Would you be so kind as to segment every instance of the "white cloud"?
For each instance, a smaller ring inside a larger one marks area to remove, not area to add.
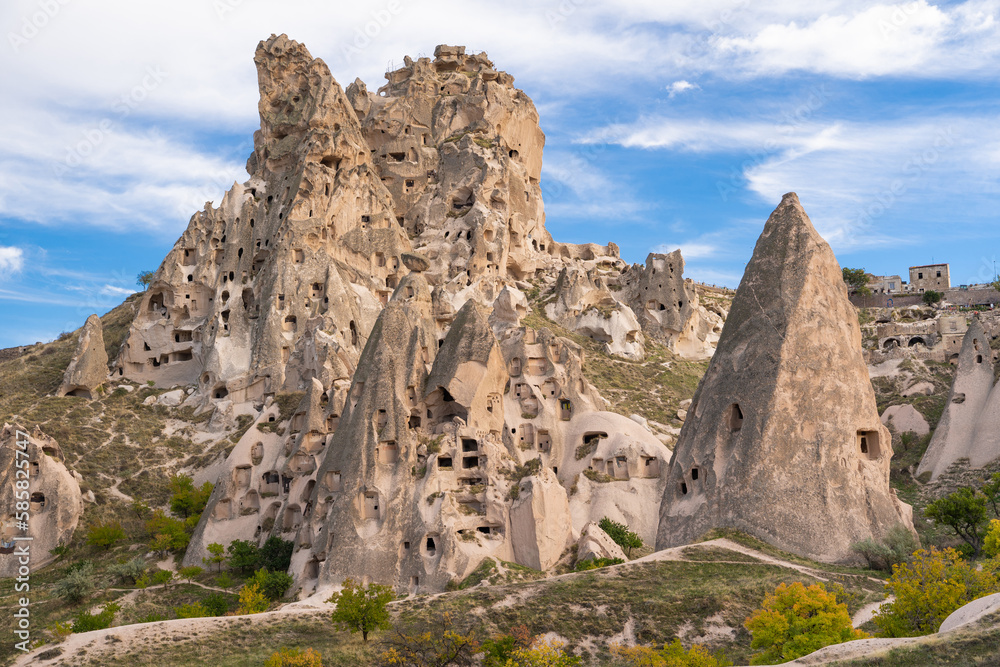
[[[22,271],[24,264],[24,254],[22,249],[18,247],[8,247],[0,246],[0,280]]]
[[[556,216],[616,220],[640,215],[648,207],[645,203],[638,200],[624,181],[609,176],[597,166],[602,160],[604,147],[597,146],[592,149],[584,148],[578,152],[554,151],[546,153],[543,169],[543,193],[547,215]]]
[[[688,91],[700,89],[698,85],[685,80],[678,80],[667,86],[668,94],[669,98],[673,98],[678,95]]]
[[[108,284],[105,284],[100,290],[100,294],[107,296],[129,296],[135,293],[137,290],[128,288],[124,288]]]

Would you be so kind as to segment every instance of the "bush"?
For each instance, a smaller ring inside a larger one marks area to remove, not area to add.
[[[294,543],[276,536],[270,536],[259,550],[259,558],[256,568],[265,568],[273,572],[286,572],[290,566],[291,562],[291,558],[294,548]]]
[[[332,614],[334,624],[346,628],[352,633],[361,632],[365,644],[371,631],[390,628],[389,620],[390,616],[387,606],[394,596],[391,587],[372,583],[367,585],[359,584],[349,578],[343,582],[343,590],[332,595],[326,602],[338,605]]]
[[[162,585],[166,588],[172,580],[174,576],[173,572],[166,570],[158,570],[151,575],[150,582],[154,585]]]
[[[807,587],[798,581],[790,585],[780,584],[774,592],[765,598],[762,608],[754,612],[743,625],[752,633],[751,648],[761,650],[751,661],[752,665],[775,664],[791,660],[808,654],[825,646],[868,637],[866,633],[853,628],[852,621],[845,604],[838,603],[835,595],[826,591],[822,584],[814,584]]]
[[[260,591],[259,584],[254,583],[246,585],[242,588],[239,594],[239,606],[237,612],[238,615],[255,614],[265,612],[269,608],[270,604],[264,593]]]
[[[505,667],[573,667],[582,664],[581,658],[566,654],[562,649],[563,643],[542,641],[535,642],[528,648],[515,648]]]
[[[149,623],[162,621],[167,620],[166,616],[160,613],[152,612],[136,620],[137,623]]]
[[[169,503],[171,511],[176,515],[183,518],[200,517],[211,495],[213,487],[211,483],[205,482],[201,487],[195,488],[192,478],[181,475],[176,475],[170,477],[170,485],[172,493]]]
[[[283,648],[279,651],[272,654],[270,658],[264,663],[264,667],[323,667],[321,654],[310,648],[304,650]]]
[[[626,525],[616,522],[607,517],[603,517],[599,522],[599,526],[611,539],[625,550],[628,557],[631,557],[631,550],[634,548],[641,548],[643,545],[643,541],[636,533],[629,531]]]
[[[203,570],[200,566],[189,566],[180,568],[178,573],[181,578],[191,582],[201,574],[202,574]]]
[[[91,526],[88,532],[87,539],[87,544],[99,547],[108,550],[127,537],[119,522],[103,522]]]
[[[62,598],[71,603],[78,603],[90,595],[97,587],[96,577],[92,563],[86,563],[81,566],[72,570],[61,580],[55,584],[53,592],[56,597]]]
[[[147,522],[146,527],[149,533],[154,536],[151,548],[157,551],[179,551],[186,548],[190,540],[190,536],[183,521],[176,518],[167,516],[162,510],[157,510]]]
[[[266,568],[262,568],[255,573],[253,577],[246,583],[257,583],[261,592],[270,600],[276,601],[282,598],[287,590],[292,584],[294,580],[291,576],[284,572],[270,572]]]
[[[199,602],[188,604],[184,604],[174,609],[177,619],[197,618],[206,617],[211,615],[207,609]]]
[[[481,647],[483,655],[482,667],[505,667],[513,657],[515,650],[529,648],[534,640],[526,626],[521,625],[513,627],[508,634],[495,636],[482,642]]]
[[[428,623],[410,628],[396,628],[393,633],[381,641],[387,648],[379,657],[378,665],[401,665],[412,666],[435,665],[475,665],[473,656],[479,651],[479,644],[472,630],[460,630],[456,628],[449,613],[445,613]]]
[[[943,299],[943,294],[932,290],[924,291],[922,298],[923,302],[927,305],[932,305],[939,302]]]
[[[108,567],[108,573],[115,577],[119,583],[127,585],[134,585],[141,576],[145,572],[146,566],[144,559],[139,555],[127,561],[115,563]]]
[[[201,599],[201,604],[207,611],[209,616],[224,616],[229,610],[229,603],[227,597],[223,594],[218,592],[214,592],[207,595]]]
[[[228,573],[224,572],[215,577],[214,581],[215,585],[227,589],[232,587],[234,583],[233,579]]]
[[[966,487],[928,504],[924,511],[925,516],[939,523],[949,526],[972,548],[974,556],[978,556],[982,546],[983,530],[987,522],[986,497],[970,488]]]
[[[256,569],[258,563],[260,558],[259,548],[254,544],[249,541],[243,540],[233,540],[227,548],[229,564],[231,568],[240,570],[242,572]]]
[[[113,602],[106,602],[99,614],[91,614],[84,610],[79,613],[75,619],[72,627],[73,633],[79,633],[110,628],[113,622],[115,614],[120,610],[121,606]]]
[[[665,644],[662,650],[657,650],[646,646],[624,647],[617,645],[612,645],[612,654],[618,659],[618,663],[628,667],[729,667],[734,664],[727,659],[721,650],[714,655],[710,654],[703,646],[696,644],[686,651],[678,638],[672,644]]]
[[[870,569],[890,571],[894,565],[907,562],[919,545],[913,534],[903,524],[897,524],[890,528],[882,542],[877,542],[869,538],[856,543],[851,546],[852,551],[864,557]]]
[[[623,559],[617,558],[589,558],[582,561],[577,562],[573,569],[577,572],[591,570],[613,565],[624,563]]]
[[[988,557],[993,558],[1000,554],[1000,520],[993,519],[990,523],[989,528],[986,533],[984,538],[982,552]]]
[[[1000,584],[995,573],[987,569],[979,571],[961,558],[958,552],[952,549],[938,550],[917,550],[912,562],[896,566],[892,576],[885,585],[887,595],[895,595],[895,600],[880,607],[872,619],[880,631],[880,636],[889,637],[919,636],[936,632],[946,617],[963,605],[985,595],[1000,591]]]

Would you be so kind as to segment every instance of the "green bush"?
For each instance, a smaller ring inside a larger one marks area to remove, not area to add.
[[[734,664],[727,659],[721,650],[714,655],[709,653],[703,646],[696,644],[686,651],[678,638],[673,643],[665,644],[661,650],[645,646],[626,647],[615,644],[611,647],[613,655],[623,667],[729,667]]]
[[[907,562],[919,545],[913,534],[903,524],[895,524],[887,533],[885,537],[880,543],[869,538],[853,544],[851,550],[865,558],[869,568],[878,570],[891,571],[894,565]]]
[[[191,604],[184,604],[174,609],[177,619],[197,618],[206,617],[212,615],[199,601]]]
[[[105,550],[108,550],[127,537],[119,522],[103,522],[91,526],[88,532],[87,539],[87,544],[99,547]]]
[[[751,648],[761,651],[750,660],[752,665],[778,664],[809,654],[825,646],[868,637],[864,632],[854,629],[846,605],[838,602],[835,595],[827,591],[822,584],[814,584],[807,587],[798,581],[790,585],[780,584],[774,592],[766,597],[762,607],[753,613],[743,625],[752,633]]]
[[[598,558],[590,559],[588,558],[575,564],[574,571],[578,572],[602,568],[610,565],[614,565],[624,563],[625,561],[619,558]]]
[[[201,575],[204,569],[199,566],[188,566],[180,568],[178,573],[181,578],[191,582],[200,575]]]
[[[603,517],[600,521],[598,525],[611,539],[625,550],[628,557],[631,557],[631,550],[634,548],[642,548],[643,542],[637,533],[629,531],[626,525],[616,522],[607,517]]]
[[[922,298],[923,302],[927,305],[932,305],[939,302],[943,299],[943,294],[932,290],[924,291]]]
[[[232,587],[234,583],[233,579],[228,573],[224,572],[215,577],[214,581],[215,585],[227,589]]]
[[[115,614],[120,610],[121,606],[113,602],[106,602],[99,614],[91,614],[84,610],[77,615],[73,623],[72,629],[74,633],[79,633],[110,628],[113,622]]]
[[[71,603],[78,603],[90,595],[97,588],[97,582],[93,564],[88,562],[70,571],[64,578],[55,584],[53,591],[54,595]]]
[[[190,536],[183,521],[166,515],[162,510],[157,510],[147,522],[146,527],[149,533],[154,536],[151,546],[154,550],[161,551],[165,550],[180,551],[186,548],[190,540]]]
[[[260,549],[257,568],[266,568],[273,572],[283,572],[287,571],[291,563],[291,558],[294,548],[294,543],[276,536],[270,536]]]
[[[349,578],[344,580],[342,590],[333,594],[327,601],[337,606],[332,615],[333,624],[345,627],[352,633],[361,632],[365,644],[371,631],[391,628],[389,620],[390,616],[387,606],[394,596],[391,587],[372,583],[367,585],[359,584]]]
[[[146,564],[144,560],[141,556],[137,556],[127,561],[115,563],[108,567],[108,573],[114,577],[120,583],[126,585],[134,585],[138,579],[142,576],[146,568]]]
[[[175,475],[170,478],[170,485],[172,493],[170,500],[170,508],[173,513],[182,518],[199,517],[207,504],[213,489],[212,483],[206,482],[200,487],[195,488],[192,478],[181,475]]]
[[[949,495],[928,504],[924,511],[925,516],[939,523],[950,527],[972,548],[974,556],[978,556],[982,546],[983,532],[987,522],[986,496],[966,486]]]
[[[264,667],[323,667],[321,655],[313,649],[309,648],[303,650],[295,648],[284,648],[279,651],[272,654],[268,660],[264,663]]]
[[[218,592],[214,592],[207,595],[201,599],[201,604],[207,611],[209,616],[224,616],[229,610],[229,603],[227,597],[223,594]]]
[[[227,551],[229,554],[229,566],[242,572],[256,569],[260,558],[259,548],[251,542],[246,540],[234,540],[228,546]]]
[[[255,583],[259,585],[259,589],[269,600],[276,601],[282,598],[287,590],[293,583],[293,578],[285,572],[271,572],[264,567],[256,572],[247,582],[249,585]]]

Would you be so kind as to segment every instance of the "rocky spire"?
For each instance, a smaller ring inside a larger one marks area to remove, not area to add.
[[[108,376],[108,357],[105,347],[102,322],[96,314],[88,317],[80,335],[76,351],[65,372],[63,382],[55,395],[59,396],[74,395],[90,399],[99,386],[104,384]]]
[[[912,529],[910,507],[899,502],[889,487],[889,464],[892,453],[889,432],[881,423],[861,348],[861,335],[856,313],[849,302],[839,266],[828,244],[818,235],[794,193],[788,193],[768,219],[740,284],[714,358],[696,393],[672,458],[660,517],[657,548],[689,543],[713,528],[741,529],[781,548],[824,562],[851,559],[850,544],[861,539],[881,536],[898,522]]]
[[[933,481],[959,459],[968,457],[970,465],[979,467],[1000,456],[1000,434],[997,430],[997,420],[1000,416],[1000,393],[993,389],[994,371],[988,337],[978,317],[973,319],[965,335],[958,360],[955,377],[944,411],[926,451],[917,469],[917,476],[928,473]],[[984,410],[991,417],[984,420]]]

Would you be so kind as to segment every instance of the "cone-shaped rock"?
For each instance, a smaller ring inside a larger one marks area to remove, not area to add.
[[[873,389],[862,357],[860,328],[832,250],[815,230],[794,193],[789,193],[768,219],[740,285],[711,364],[696,393],[673,456],[660,515],[657,544],[660,549],[691,542],[711,529],[727,527],[745,531],[782,549],[826,562],[851,559],[850,544],[864,538],[880,538],[893,524],[902,523],[912,530],[910,506],[900,503],[889,486],[890,437],[880,421]]]
[[[108,357],[104,344],[102,323],[98,315],[92,315],[87,319],[80,336],[76,352],[65,372],[63,381],[57,392],[58,396],[74,395],[91,399],[96,389],[106,382],[108,374]]]
[[[932,439],[918,467],[917,475],[931,472],[931,479],[935,479],[960,458],[968,458],[974,467],[982,466],[1000,455],[997,448],[1000,443],[1000,434],[994,429],[985,428],[987,422],[996,427],[996,420],[980,420],[988,403],[992,406],[992,413],[1000,418],[1000,395],[991,398],[994,375],[989,339],[977,317],[967,330],[959,356],[956,373],[946,406]]]

